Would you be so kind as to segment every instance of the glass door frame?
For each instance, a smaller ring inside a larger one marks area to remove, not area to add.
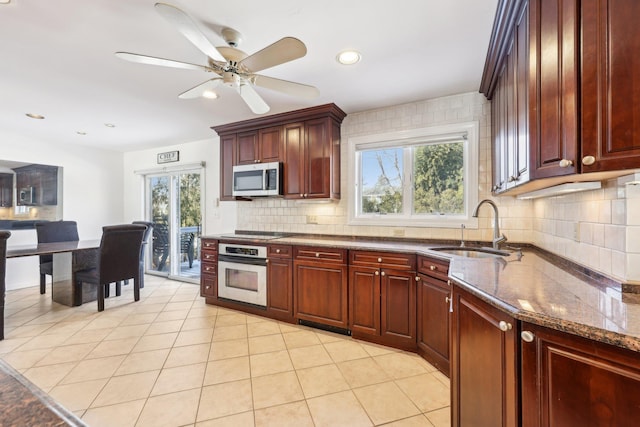
[[[169,253],[169,272],[161,272],[151,269],[153,253],[153,240],[148,243],[145,258],[145,273],[152,275],[198,284],[200,280],[199,277],[185,277],[180,274],[181,243],[179,209],[179,176],[185,174],[199,174],[200,178],[200,235],[204,235],[205,201],[205,171],[204,162],[144,171],[143,176],[143,197],[144,215],[146,221],[153,222],[151,195],[151,178],[168,177],[169,181],[169,194],[168,219],[169,231],[168,235],[170,252]]]

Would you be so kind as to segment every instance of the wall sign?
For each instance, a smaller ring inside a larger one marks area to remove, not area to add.
[[[168,152],[160,153],[157,154],[157,163],[160,164],[166,163],[175,162],[179,161],[179,151],[175,150],[177,151],[172,151]]]

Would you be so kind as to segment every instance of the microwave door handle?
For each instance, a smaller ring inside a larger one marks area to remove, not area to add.
[[[267,169],[266,168],[263,172],[263,190],[265,190],[269,188],[269,174]]]

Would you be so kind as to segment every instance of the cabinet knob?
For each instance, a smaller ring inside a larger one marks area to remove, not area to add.
[[[255,161],[254,159],[254,163],[260,163],[260,160],[256,159]]]
[[[432,271],[438,270],[436,269],[438,268],[434,265],[430,265],[429,269]]]
[[[278,254],[282,252],[281,251],[280,249],[276,249],[276,251],[274,251]]]
[[[445,297],[445,301],[448,305],[449,304],[451,300],[452,299],[448,296]]]
[[[583,165],[589,166],[594,164],[595,162],[595,157],[593,156],[584,156],[582,160]]]
[[[269,259],[266,259],[265,262],[266,263],[268,264],[269,263]]]
[[[563,159],[559,161],[559,167],[564,168],[573,166],[573,160]]]
[[[381,276],[385,276],[386,275],[384,271],[382,273],[381,271]]]
[[[416,276],[415,279],[416,282],[419,282],[420,281],[420,277],[418,276]]]
[[[306,193],[305,192],[303,197],[305,197],[305,198],[309,195]]]
[[[521,335],[522,340],[528,343],[533,342],[535,337],[533,333],[529,331],[523,331],[522,330]]]
[[[375,271],[374,275],[375,274],[377,277],[379,275],[379,271]]]
[[[512,329],[512,324],[504,321],[500,321],[498,326],[501,331],[505,332]]]
[[[205,289],[210,289],[211,287],[212,286],[209,285],[205,286]]]
[[[382,262],[382,258],[378,258],[377,261],[377,262],[381,263],[379,262]]]
[[[450,286],[451,286],[452,282],[451,284],[451,280],[447,280],[447,285]]]
[[[514,182],[518,180],[520,178],[516,176],[511,176],[508,178],[508,182]]]
[[[315,257],[317,258],[321,256],[320,255],[319,253],[315,253]]]

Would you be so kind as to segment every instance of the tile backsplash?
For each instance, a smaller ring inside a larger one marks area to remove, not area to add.
[[[353,196],[345,178],[349,172],[347,146],[346,142],[350,137],[473,121],[479,122],[479,155],[478,200],[491,197],[491,135],[490,103],[478,92],[457,95],[349,114],[341,126],[342,150],[341,156],[342,200],[329,203],[312,203],[272,198],[240,203],[237,213],[237,228],[245,230],[313,233],[358,236],[400,237],[434,239],[460,239],[460,228],[435,228],[421,227],[348,225],[348,199]],[[624,177],[604,182],[602,189],[568,195],[533,200],[518,200],[510,195],[493,198],[499,208],[501,229],[511,242],[531,243],[624,282],[640,284],[640,215],[632,215],[640,211],[640,186],[626,185]],[[481,209],[478,228],[465,230],[465,239],[490,241],[493,233],[490,209]]]

